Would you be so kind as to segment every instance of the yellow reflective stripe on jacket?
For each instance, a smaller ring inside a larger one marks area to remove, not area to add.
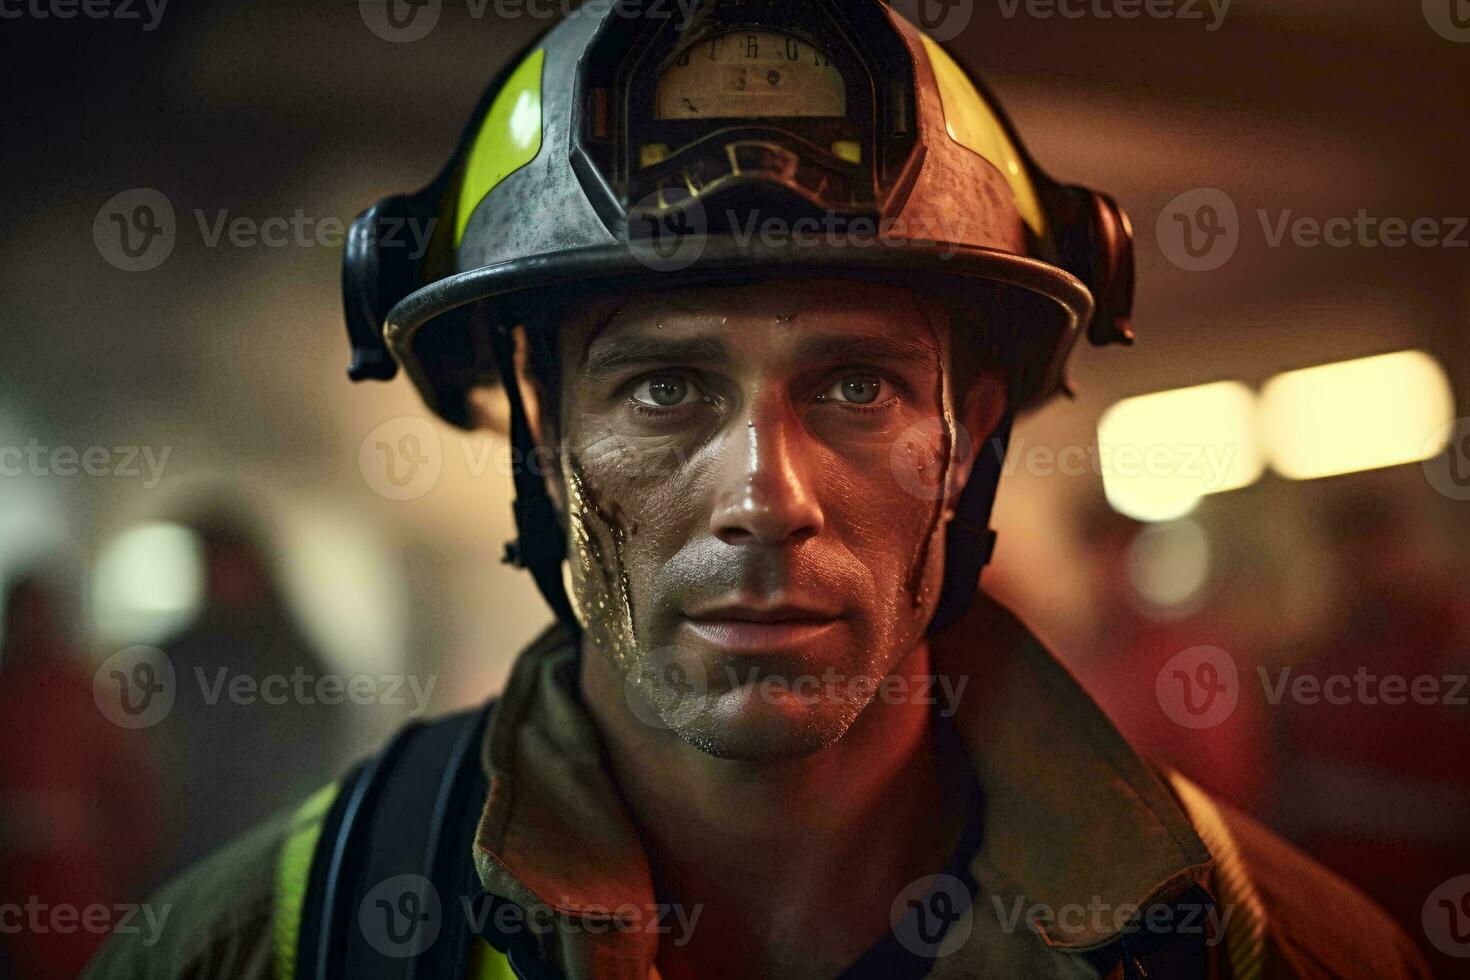
[[[291,821],[277,860],[272,921],[275,974],[278,980],[294,980],[300,937],[302,913],[314,855],[322,832],[324,820],[337,796],[340,786],[334,783],[319,790],[298,808]],[[513,980],[514,974],[506,957],[477,936],[470,952],[467,980]]]
[[[515,975],[506,956],[493,948],[482,938],[476,936],[471,951],[470,965],[468,973],[469,980],[514,980]]]
[[[1265,963],[1265,914],[1263,905],[1245,867],[1233,835],[1218,808],[1205,791],[1177,771],[1168,773],[1170,783],[1200,837],[1215,860],[1214,881],[1217,903],[1231,914],[1225,940],[1230,963],[1232,980],[1257,980],[1262,976]]]
[[[293,980],[299,945],[301,917],[315,849],[321,834],[323,821],[338,793],[339,785],[333,783],[316,792],[294,813],[277,860],[272,921],[276,974],[279,980]]]

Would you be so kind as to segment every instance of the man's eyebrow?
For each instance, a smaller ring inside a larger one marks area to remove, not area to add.
[[[861,361],[880,364],[896,362],[909,365],[939,366],[939,353],[932,345],[924,343],[916,337],[887,335],[814,334],[799,340],[796,350],[796,357],[803,362]]]
[[[599,381],[616,369],[631,365],[700,362],[719,362],[728,360],[728,351],[723,342],[714,338],[665,338],[642,335],[635,335],[609,340],[588,351],[583,361],[582,374],[586,381]]]

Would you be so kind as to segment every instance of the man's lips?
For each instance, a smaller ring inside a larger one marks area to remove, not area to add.
[[[683,623],[688,630],[712,645],[731,651],[765,651],[797,648],[814,642],[835,627],[842,619],[836,613],[807,606],[788,604],[772,605],[739,604],[733,605],[702,607],[684,614]]]

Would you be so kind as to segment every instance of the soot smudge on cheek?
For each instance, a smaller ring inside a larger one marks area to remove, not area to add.
[[[635,661],[637,653],[630,586],[626,565],[627,538],[638,531],[600,504],[588,489],[585,476],[577,462],[569,457],[566,469],[570,557],[574,571],[573,603],[590,639],[615,666],[626,672]]]

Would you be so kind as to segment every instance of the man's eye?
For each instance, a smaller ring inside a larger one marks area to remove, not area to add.
[[[879,377],[871,375],[856,375],[840,379],[818,398],[821,400],[843,402],[848,404],[861,405],[871,404],[877,401],[883,389],[883,381]]]
[[[632,396],[635,401],[645,406],[661,408],[675,407],[693,400],[698,397],[698,390],[686,379],[675,376],[656,376],[644,380],[634,389]]]

